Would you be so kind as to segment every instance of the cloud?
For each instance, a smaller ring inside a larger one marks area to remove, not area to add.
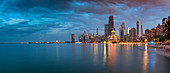
[[[165,17],[167,17],[170,12],[169,10],[168,12],[170,2],[167,0],[156,0],[158,1],[152,0],[103,0],[0,0],[0,34],[4,36],[10,37],[14,37],[15,38],[17,36],[30,38],[26,36],[30,35],[31,40],[33,36],[46,35],[46,37],[49,35],[55,35],[60,34],[65,35],[69,35],[73,33],[80,34],[82,34],[85,29],[88,33],[95,33],[97,28],[101,29],[99,30],[100,34],[104,34],[104,24],[108,24],[108,18],[111,14],[112,15],[114,16],[114,20],[117,36],[118,34],[118,29],[123,19],[125,22],[126,27],[136,27],[136,21],[140,19],[142,22],[144,27],[142,28],[150,28],[157,25],[159,23],[161,23],[161,19]],[[71,37],[67,36],[67,39]]]
[[[157,6],[168,5],[170,2],[167,0],[155,0],[157,1],[153,0],[81,0],[84,2],[96,2],[96,4],[102,3],[107,4],[108,3],[117,4],[117,3],[121,4],[125,4],[129,6],[136,6],[145,5],[149,4]]]

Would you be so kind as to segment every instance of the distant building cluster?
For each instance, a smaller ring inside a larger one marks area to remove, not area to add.
[[[104,36],[103,35],[99,35],[98,33],[98,29],[97,27],[97,32],[95,33],[93,33],[93,35],[90,33],[86,34],[86,31],[83,31],[85,32],[81,35],[79,35],[79,42],[96,42],[94,41],[99,42],[104,41]]]
[[[127,28],[126,30],[125,23],[123,20],[122,23],[119,28],[119,37],[115,34],[116,30],[114,27],[114,18],[113,16],[109,16],[109,23],[104,25],[104,35],[100,35],[98,32],[98,28],[96,29],[96,33],[91,34],[91,33],[86,34],[86,31],[83,31],[85,32],[81,35],[79,35],[78,40],[79,38],[79,42],[106,42],[104,41],[109,42],[107,41],[112,42],[129,42],[144,41],[144,40],[153,38],[157,36],[162,36],[166,34],[164,32],[165,28],[165,24],[167,24],[167,21],[170,20],[170,16],[169,18],[163,18],[162,21],[162,25],[158,24],[157,27],[150,29],[146,29],[145,31],[145,35],[143,32],[142,21],[140,20],[139,19],[136,23],[136,28]],[[72,36],[72,42],[76,42],[74,41],[75,39],[75,37],[73,33]]]
[[[162,21],[162,25],[158,24],[157,27],[150,29],[151,30],[147,29],[145,30],[145,34],[143,33],[143,29],[141,20],[138,20],[136,24],[136,29],[134,28],[129,29],[128,27],[126,30],[125,25],[125,21],[124,23],[123,21],[121,26],[120,24],[119,33],[120,42],[128,42],[141,41],[142,40],[155,38],[157,36],[162,36],[166,34],[164,32],[165,28],[165,24],[166,24],[168,19],[170,19],[170,18],[163,18]]]
[[[86,34],[86,31],[83,31],[85,32],[81,35],[79,35],[79,42],[100,42],[107,41],[114,42],[118,42],[118,35],[117,37],[115,33],[114,22],[114,17],[113,16],[109,16],[109,24],[105,24],[105,28],[104,31],[105,29],[105,34],[103,35],[98,34],[98,29],[97,27],[97,32],[92,35],[91,33]]]
[[[128,28],[126,29],[124,20],[120,26],[119,31],[119,36],[120,40],[119,38],[120,42],[130,42],[139,41],[143,39],[144,39],[143,28],[142,29],[142,24],[141,20],[138,20],[136,26],[137,24],[137,29],[135,28]]]
[[[157,27],[150,29],[146,29],[145,32],[145,37],[148,39],[155,38],[153,37],[165,35],[164,31],[165,27],[166,22],[167,24],[168,19],[170,19],[170,18],[163,18],[162,21],[162,25],[160,24],[157,25]]]

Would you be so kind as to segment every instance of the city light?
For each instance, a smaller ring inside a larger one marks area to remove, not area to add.
[[[77,43],[83,43],[81,42],[74,42]]]
[[[115,30],[112,30],[112,32],[115,32]]]
[[[149,40],[145,39],[145,43],[146,42]]]
[[[116,32],[114,26],[114,22],[113,18],[115,18],[113,16],[109,16],[109,23],[104,25],[105,26],[104,30],[105,28],[105,34],[103,35],[98,34],[98,29],[97,27],[96,33],[91,34],[91,33],[86,34],[86,31],[83,31],[85,32],[81,35],[79,35],[78,40],[79,38],[79,42],[88,43],[92,43],[90,42],[97,43],[106,43],[119,42],[117,41],[118,37],[115,33]]]
[[[151,40],[151,46],[155,45],[154,44],[153,40],[152,42]]]

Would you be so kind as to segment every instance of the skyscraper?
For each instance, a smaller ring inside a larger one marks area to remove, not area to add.
[[[115,32],[114,23],[113,16],[109,16],[109,24],[105,24],[105,39],[106,41],[110,41],[111,36],[113,36],[113,32]]]
[[[97,29],[97,36],[98,34],[98,27]]]
[[[141,36],[143,36],[143,28],[141,24]]]
[[[122,26],[120,24],[119,31],[119,40],[121,43],[121,36],[122,38],[121,34]]]
[[[130,34],[130,41],[136,41],[136,29],[135,28],[131,28],[130,31],[129,36]]]
[[[108,33],[110,37],[111,33],[111,32],[114,28],[113,20],[113,16],[109,16],[109,26],[108,30],[109,32]]]
[[[105,39],[106,41],[109,35],[109,24],[105,24]]]
[[[128,26],[127,30],[127,34],[129,34],[130,28]]]
[[[162,24],[165,24],[167,22],[167,18],[163,18],[162,20]]]
[[[143,32],[142,25],[142,24],[141,20],[138,20],[137,23],[137,38],[140,38],[141,37],[143,33],[141,32]]]
[[[124,40],[125,30],[125,26],[123,21],[122,24],[119,29],[119,32],[120,42],[123,42]]]
[[[114,16],[109,16],[109,27],[114,28],[113,17]]]
[[[72,36],[72,42],[75,42],[75,37],[73,33]]]

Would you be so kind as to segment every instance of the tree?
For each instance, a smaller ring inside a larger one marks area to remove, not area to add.
[[[170,17],[169,15],[167,23],[165,25],[165,30],[164,31],[165,35],[165,39],[170,40]]]
[[[162,35],[159,39],[159,42],[164,42],[165,40],[165,39]]]

